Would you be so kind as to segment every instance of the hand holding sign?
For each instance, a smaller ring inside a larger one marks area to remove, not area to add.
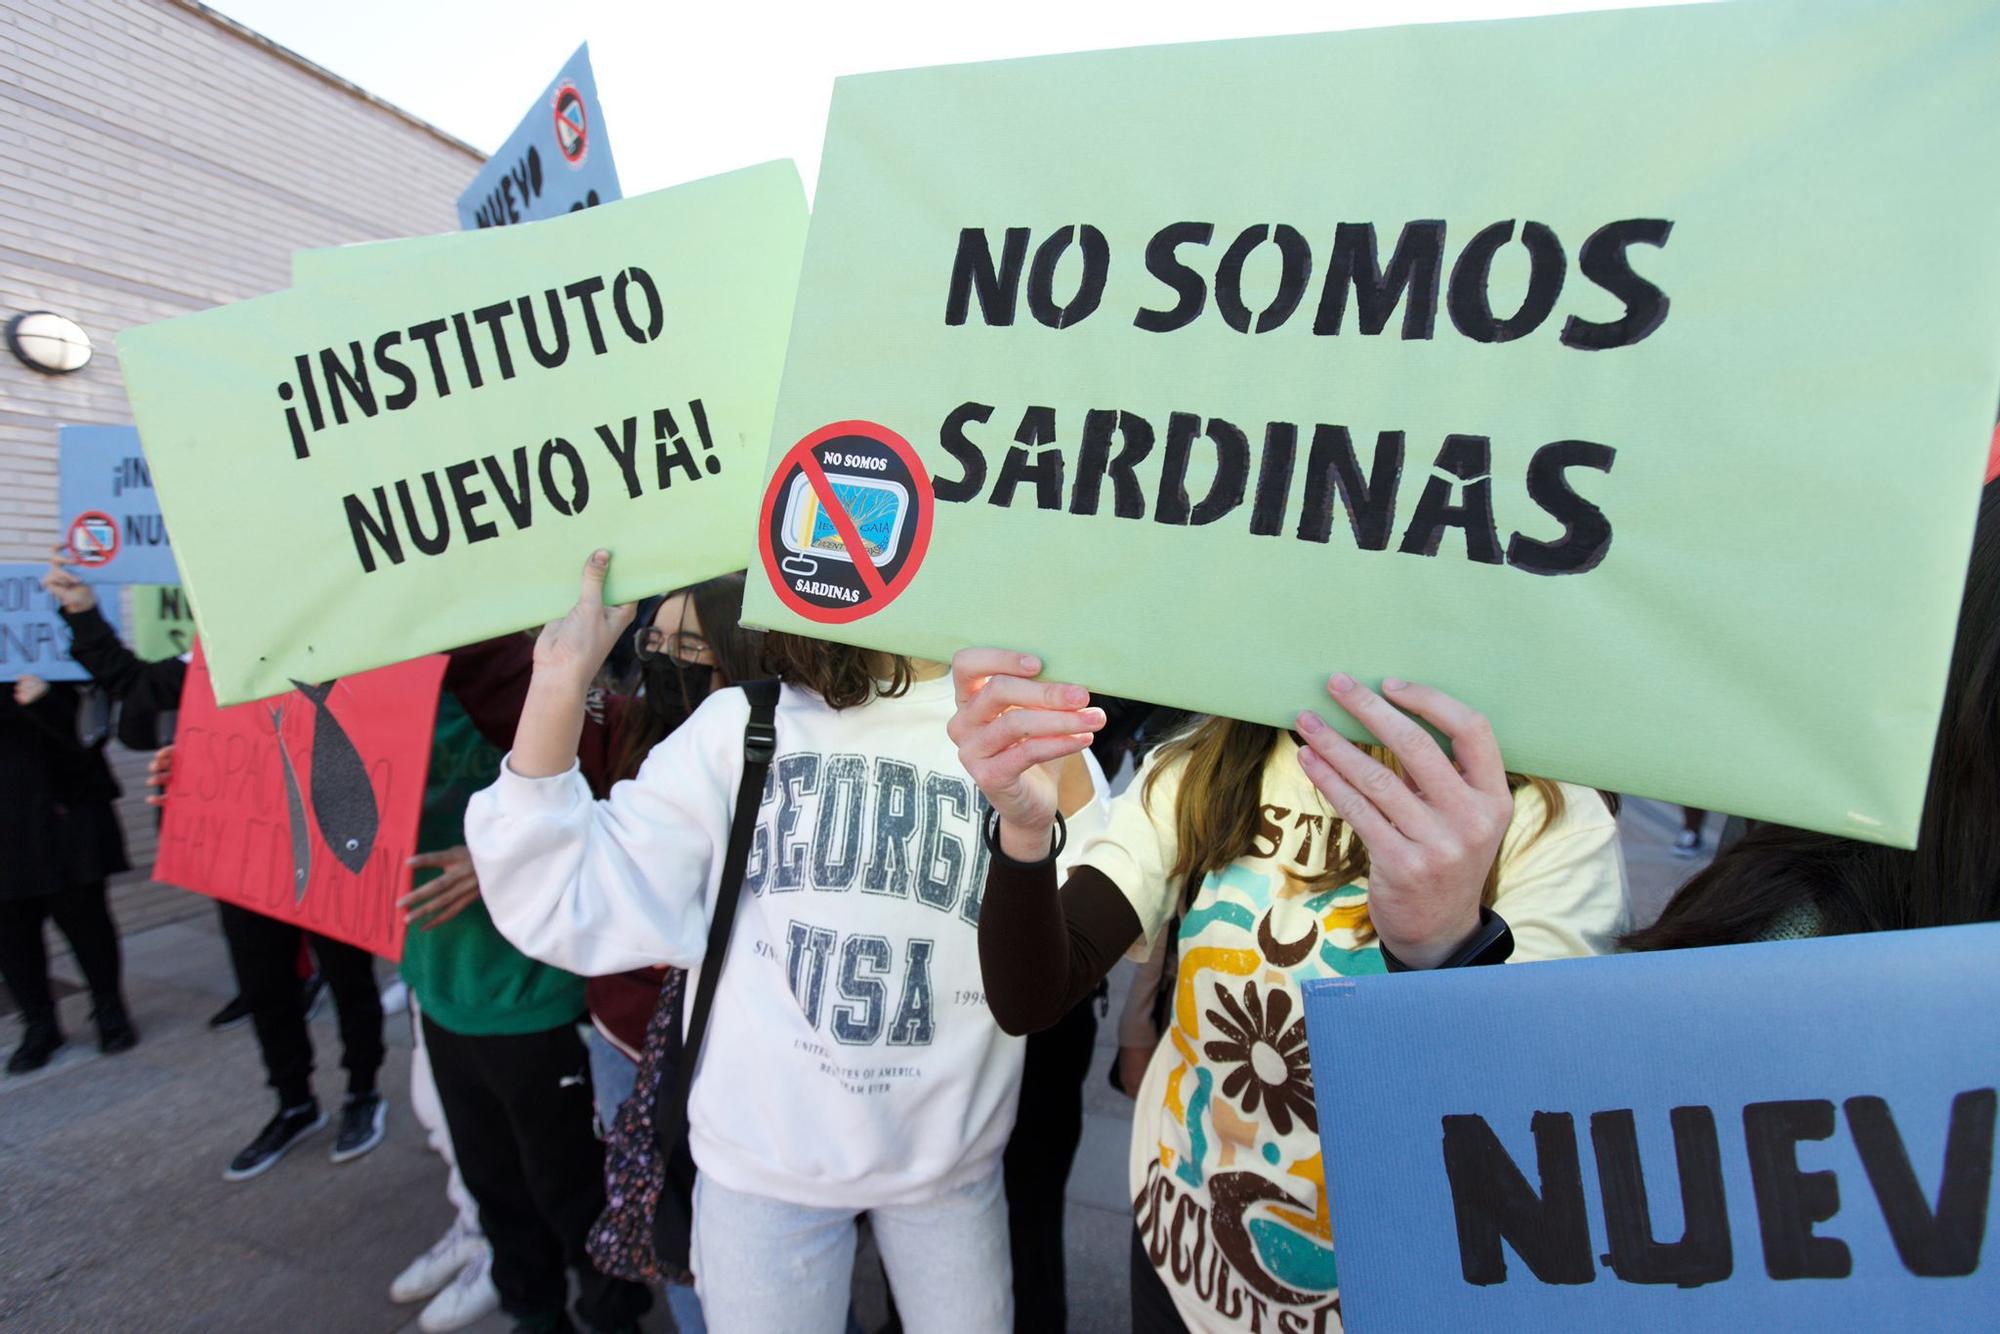
[[[603,601],[603,588],[611,557],[609,551],[601,549],[590,555],[584,567],[578,600],[563,617],[544,626],[536,642],[533,658],[536,673],[574,684],[579,689],[586,687],[635,615],[634,604],[607,608]]]
[[[1456,765],[1422,726],[1346,673],[1332,676],[1328,687],[1336,702],[1381,741],[1401,764],[1401,775],[1340,735],[1313,711],[1302,711],[1297,723],[1306,743],[1298,752],[1300,764],[1316,787],[1368,848],[1368,915],[1384,946],[1412,968],[1429,968],[1447,957],[1479,927],[1481,893],[1513,814],[1513,800],[1501,756],[1487,718],[1439,690],[1398,681],[1383,682],[1405,708],[1438,727],[1453,741]]]
[[[144,798],[147,804],[156,808],[165,808],[172,772],[175,747],[170,743],[155,751],[148,762],[145,783],[150,790]]]
[[[75,614],[90,610],[96,605],[95,593],[90,586],[66,568],[63,549],[58,546],[51,558],[49,570],[42,578],[41,583],[44,590],[60,602],[64,611]]]
[[[964,766],[1000,816],[1002,851],[1020,861],[1038,861],[1048,853],[1050,830],[1058,808],[1059,783],[1048,763],[1083,751],[1106,722],[1104,710],[1089,705],[1089,692],[1080,686],[1032,680],[1042,667],[1038,658],[997,649],[963,649],[952,658],[957,712],[946,727]]]

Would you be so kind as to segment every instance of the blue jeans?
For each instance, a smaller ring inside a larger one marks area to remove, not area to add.
[[[615,1121],[618,1110],[634,1091],[638,1068],[636,1063],[591,1024],[586,1023],[584,1028],[597,1117],[601,1130],[607,1134]]]

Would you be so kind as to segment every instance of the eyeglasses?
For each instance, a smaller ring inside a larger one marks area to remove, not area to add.
[[[711,651],[708,641],[701,634],[683,630],[665,631],[654,625],[641,625],[635,629],[633,639],[636,655],[643,661],[666,655],[682,662],[697,662]]]

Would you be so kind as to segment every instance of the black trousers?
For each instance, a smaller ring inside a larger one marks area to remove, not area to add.
[[[106,884],[101,881],[48,895],[0,899],[0,975],[27,1023],[54,1022],[55,1010],[49,976],[44,923],[51,918],[69,942],[97,1007],[121,1007],[121,961],[116,929],[108,909]]]
[[[1132,1234],[1130,1282],[1131,1328],[1133,1334],[1183,1334],[1187,1328],[1166,1286],[1151,1261],[1144,1241],[1135,1225]]]
[[[643,1285],[605,1276],[593,1267],[586,1250],[587,1235],[604,1207],[603,1149],[595,1133],[587,1053],[572,1024],[529,1034],[474,1037],[452,1033],[423,1015],[424,1040],[461,1175],[480,1209],[481,1224],[493,1252],[492,1278],[506,1312],[517,1320],[560,1314],[567,1299],[566,1267],[578,1273],[580,1292],[575,1314],[594,1330],[628,1325],[651,1307],[651,1291]]]
[[[229,903],[219,903],[222,925],[241,993],[249,1008],[270,1084],[286,1107],[302,1105],[312,1097],[313,1054],[297,966],[300,937],[305,938],[336,1006],[350,1093],[373,1092],[384,1057],[383,1018],[371,955],[364,950]]]
[[[1028,1037],[1017,1122],[1003,1157],[1003,1176],[1008,1206],[1016,1334],[1058,1334],[1066,1328],[1064,1226],[1066,1185],[1083,1129],[1083,1085],[1092,1061],[1097,1023],[1094,997],[1084,999],[1053,1027]]]

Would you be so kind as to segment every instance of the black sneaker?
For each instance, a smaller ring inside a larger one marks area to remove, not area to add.
[[[224,1174],[226,1181],[243,1181],[259,1175],[268,1170],[297,1143],[324,1128],[328,1118],[315,1100],[298,1108],[282,1110],[262,1129],[254,1140],[231,1161]]]
[[[211,1031],[222,1031],[238,1027],[250,1021],[252,1016],[250,1007],[244,997],[240,994],[231,999],[228,1003],[208,1019],[207,1026]]]
[[[65,1039],[52,1019],[38,1022],[32,1021],[26,1024],[21,1042],[9,1058],[6,1069],[9,1074],[24,1074],[43,1068],[63,1045]]]
[[[138,1035],[122,1002],[114,1001],[96,1007],[93,1017],[98,1031],[100,1052],[108,1055],[122,1053],[133,1049],[138,1044]]]
[[[386,1116],[386,1103],[378,1091],[364,1094],[349,1094],[343,1106],[331,1161],[337,1164],[346,1162],[365,1154],[381,1143],[385,1136]]]
[[[327,990],[324,980],[316,969],[302,982],[301,1003],[305,1017],[308,1022],[316,1018],[325,1001]]]

